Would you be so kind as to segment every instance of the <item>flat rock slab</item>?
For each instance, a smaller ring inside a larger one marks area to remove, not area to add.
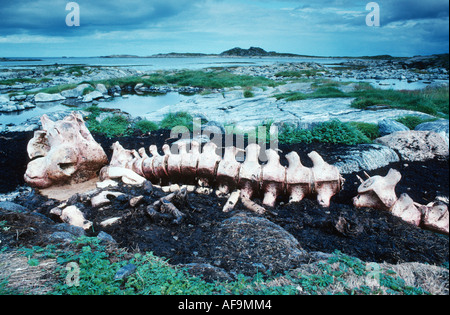
[[[204,96],[198,95],[190,98],[177,104],[165,107],[155,112],[143,116],[143,118],[152,121],[161,121],[167,113],[188,112],[195,116],[199,116],[205,118],[209,121],[215,121],[225,125],[235,125],[240,128],[253,127],[270,120],[275,121],[298,120],[296,117],[280,110],[277,106],[276,99],[267,97],[267,95],[263,95],[251,98],[244,98],[236,93],[229,92],[224,94],[217,93]]]
[[[359,145],[348,147],[348,151],[342,154],[338,154],[337,156],[340,161],[334,164],[339,170],[341,174],[347,174],[356,173],[362,171],[372,171],[386,166],[392,163],[399,162],[400,158],[394,150],[386,146],[375,144],[363,144]]]
[[[377,124],[384,119],[394,119],[408,115],[413,115],[423,117],[431,117],[428,115],[413,111],[394,109],[364,110],[350,107],[355,98],[325,98],[321,99],[311,99],[289,102],[283,101],[279,101],[278,106],[279,109],[296,117],[300,122],[299,128],[307,129],[316,124],[337,119],[343,122],[361,122]]]
[[[35,95],[35,101],[36,103],[41,102],[54,102],[63,100],[67,99],[60,94],[53,94],[43,93],[39,93]]]
[[[270,89],[257,92],[255,97],[249,98],[244,98],[241,91],[232,91],[224,93],[215,93],[207,95],[197,95],[173,105],[165,107],[155,112],[141,116],[141,117],[151,121],[162,121],[166,114],[178,112],[188,112],[195,116],[199,116],[210,121],[215,121],[225,125],[234,125],[238,128],[246,128],[258,126],[268,121],[276,123],[288,123],[306,129],[319,123],[337,119],[343,122],[348,122],[352,121],[378,124],[382,120],[387,118],[394,119],[408,115],[414,115],[426,118],[431,116],[413,111],[394,109],[363,110],[350,107],[355,98],[332,98],[312,99],[289,102],[278,100],[272,96],[277,94],[278,90]]]

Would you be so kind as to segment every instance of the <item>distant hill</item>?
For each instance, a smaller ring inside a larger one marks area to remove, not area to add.
[[[129,55],[123,54],[121,55],[114,55],[104,56],[100,56],[100,58],[141,58],[141,57],[134,55]]]
[[[269,52],[259,47],[251,47],[248,49],[244,49],[237,47],[236,46],[235,48],[225,51],[220,54],[220,56],[227,56],[248,57],[265,57],[263,56],[270,57],[278,56],[293,57],[297,57],[302,55],[298,55],[289,53],[278,53],[273,51]]]
[[[154,55],[153,55],[150,57],[157,58],[169,58],[174,57],[172,58],[191,57],[198,57],[213,56],[213,55],[201,53],[178,53],[172,52],[170,53],[162,53]]]
[[[269,52],[261,48],[257,47],[251,47],[248,49],[244,49],[237,47],[232,49],[225,51],[219,54],[192,53],[175,53],[177,52],[155,54],[151,56],[144,57],[131,55],[117,55],[103,56],[100,58],[172,58],[195,57],[212,57],[216,56],[225,57],[265,57],[310,57],[306,56],[288,53],[278,53],[273,51]]]
[[[257,47],[251,47],[248,49],[244,49],[237,47],[234,48],[226,51],[225,51],[220,54],[222,56],[238,56],[242,57],[253,56],[267,56],[271,55],[268,52],[261,48]]]
[[[32,58],[8,58],[0,57],[0,62],[13,62],[34,61],[42,61],[42,59]]]

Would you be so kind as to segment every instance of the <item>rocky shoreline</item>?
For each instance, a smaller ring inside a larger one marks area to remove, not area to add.
[[[346,121],[358,121],[378,123],[382,137],[373,144],[349,146],[318,143],[281,144],[279,148],[283,153],[282,164],[286,165],[284,154],[295,150],[308,167],[307,153],[317,151],[328,162],[336,166],[345,178],[344,190],[333,198],[331,208],[323,209],[313,199],[291,204],[282,198],[264,214],[251,213],[241,202],[229,214],[221,211],[228,199],[211,194],[189,193],[189,203],[179,205],[184,220],[175,223],[171,215],[149,216],[147,209],[166,196],[168,191],[148,183],[140,186],[120,184],[110,187],[93,186],[91,191],[74,195],[65,201],[49,198],[25,185],[23,175],[30,160],[26,148],[35,131],[42,126],[38,116],[19,126],[6,126],[0,134],[0,222],[6,222],[7,229],[0,230],[0,242],[8,247],[57,245],[63,247],[82,236],[97,238],[109,246],[124,248],[132,253],[151,251],[156,255],[170,260],[170,264],[185,268],[209,281],[235,281],[239,274],[251,276],[260,274],[267,276],[276,274],[317,273],[314,266],[323,265],[337,250],[369,264],[381,265],[390,270],[402,270],[406,265],[412,270],[407,285],[421,287],[435,294],[448,294],[448,237],[407,223],[388,212],[368,208],[356,209],[351,201],[358,193],[359,179],[367,174],[385,176],[391,168],[403,174],[396,193],[409,195],[416,203],[427,204],[440,199],[448,204],[449,191],[448,146],[448,119],[419,125],[414,132],[394,120],[407,113],[427,116],[422,113],[392,109],[365,111],[350,108],[351,98],[331,98],[288,102],[271,97],[278,93],[312,93],[313,82],[287,82],[277,87],[252,88],[253,97],[246,98],[242,87],[204,90],[196,87],[131,85],[107,87],[101,83],[91,84],[92,79],[150,75],[129,70],[85,67],[68,71],[64,66],[61,72],[48,82],[23,83],[19,86],[8,86],[2,91],[15,94],[0,97],[0,108],[21,111],[22,107],[61,103],[83,108],[99,102],[126,97],[130,94],[165,93],[173,92],[196,94],[187,101],[172,105],[170,111],[187,111],[210,122],[207,127],[215,126],[222,130],[231,117],[246,117],[244,126],[256,126],[265,117],[273,119],[280,128],[287,122],[302,128],[310,127],[319,120],[335,116]],[[265,77],[276,82],[290,81],[289,72],[301,73],[304,79],[330,79],[359,77],[385,79],[434,81],[448,80],[448,69],[430,66],[412,71],[403,61],[377,60],[350,60],[336,68],[312,63],[298,64],[280,64],[264,67],[233,67],[226,70],[234,74]],[[127,137],[107,137],[97,133],[93,135],[111,160],[112,144],[119,140],[128,150],[154,145],[158,147],[175,142],[168,130],[158,130],[147,134],[137,134]],[[68,208],[82,212],[90,226],[86,230],[69,225],[57,214]],[[55,83],[74,84],[73,88],[54,93],[24,93],[51,86]],[[152,121],[159,121],[167,111],[162,110],[145,116]],[[70,109],[49,114],[51,120],[62,120]],[[30,73],[21,77],[36,80],[46,73]],[[357,84],[337,86],[342,91],[357,89]],[[108,196],[100,206],[92,201],[100,195]],[[432,274],[425,281],[424,274]],[[255,201],[261,203],[260,195]]]
[[[64,101],[69,98],[81,98],[75,104],[89,103],[102,98],[117,97],[124,93],[166,93],[170,92],[189,93],[199,93],[201,89],[190,87],[176,88],[169,86],[157,86],[149,87],[137,86],[124,91],[116,87],[106,90],[101,86],[97,86],[87,96],[83,93],[86,86],[80,83],[86,82],[147,75],[155,72],[145,72],[126,67],[97,67],[77,65],[65,66],[54,66],[37,66],[32,69],[9,69],[0,72],[0,112],[7,113],[20,111],[36,107],[36,103]],[[254,66],[250,65],[225,68],[223,69],[237,75],[244,75],[267,78],[276,82],[291,79],[283,75],[294,72],[304,72],[303,78],[316,79],[345,80],[363,81],[372,79],[377,81],[390,80],[397,80],[407,82],[422,82],[430,87],[447,86],[449,78],[448,69],[433,61],[432,57],[418,57],[397,60],[387,59],[349,59],[338,64],[320,64],[309,62],[276,64],[264,66]],[[70,92],[35,95],[31,92],[66,84],[75,84],[80,86]],[[65,104],[74,105],[73,101]]]
[[[34,95],[33,91],[36,91],[62,85],[78,85],[85,81],[93,81],[142,75],[141,71],[123,67],[96,67],[74,66],[36,66],[31,69],[9,69],[0,72],[0,113],[6,113],[17,112],[28,109],[35,108],[37,103],[61,101],[67,99],[59,93],[49,95]]]
[[[427,57],[419,57],[395,59],[349,59],[343,62],[333,63],[332,61],[324,66],[316,63],[304,63],[300,64],[290,63],[280,65],[260,67],[248,66],[238,67],[232,71],[236,74],[258,76],[262,76],[276,80],[282,80],[283,76],[275,76],[276,73],[307,70],[317,70],[310,76],[315,77],[323,77],[333,79],[354,79],[355,81],[372,79],[379,80],[387,80],[392,79],[409,82],[423,81],[429,84],[435,81],[448,81],[449,77],[449,73],[448,64],[437,62],[435,56],[429,56]]]
[[[92,85],[84,83],[79,85],[72,89],[53,94],[45,93],[12,95],[0,95],[0,112],[6,113],[18,113],[35,108],[68,107],[63,111],[66,115],[75,108],[84,108],[95,104],[128,98],[129,94],[138,95],[180,93],[194,95],[181,102],[133,118],[138,120],[143,119],[160,122],[167,113],[182,112],[188,112],[195,116],[224,125],[234,125],[242,130],[255,127],[269,121],[282,125],[287,124],[304,129],[310,129],[318,123],[338,119],[344,122],[361,122],[377,124],[386,118],[393,121],[398,118],[410,115],[426,119],[435,118],[422,112],[391,108],[378,107],[373,110],[363,110],[351,107],[354,98],[328,98],[310,99],[293,102],[287,102],[283,99],[279,100],[273,97],[280,93],[313,93],[312,83],[289,83],[277,87],[253,88],[251,92],[253,97],[248,98],[243,95],[245,91],[239,88],[212,89],[205,93],[203,88],[191,87],[161,86],[145,86],[138,84],[124,88],[115,85],[107,90],[103,84]],[[17,125],[12,124],[4,125],[0,124],[0,132],[30,131],[39,129],[39,115]],[[353,91],[358,88],[358,84],[351,83],[336,87],[345,93]],[[58,111],[53,111],[50,115],[58,115]]]

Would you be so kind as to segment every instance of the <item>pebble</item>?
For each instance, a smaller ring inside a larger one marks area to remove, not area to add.
[[[107,233],[103,231],[102,231],[98,234],[97,238],[101,241],[108,243],[116,244],[117,243],[112,236]]]
[[[136,272],[137,268],[134,264],[129,264],[125,266],[118,270],[114,277],[114,280],[119,281],[121,281],[127,278]]]

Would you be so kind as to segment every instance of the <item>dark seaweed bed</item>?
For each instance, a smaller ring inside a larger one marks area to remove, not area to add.
[[[297,204],[289,204],[281,199],[274,208],[267,212],[263,217],[282,227],[296,238],[303,249],[309,252],[317,251],[331,253],[337,250],[365,261],[394,263],[417,262],[441,265],[449,261],[449,237],[411,226],[388,213],[370,209],[355,209],[352,205],[352,200],[359,185],[356,174],[345,175],[346,180],[345,189],[338,195],[333,198],[330,209],[321,209],[314,200],[305,200]],[[213,195],[209,196],[190,194],[190,202],[197,211],[180,209],[188,215],[181,225],[176,225],[169,221],[154,222],[142,213],[132,212],[122,224],[102,230],[111,235],[120,245],[130,250],[151,251],[156,255],[168,258],[173,264],[184,264],[195,262],[215,264],[218,254],[228,257],[239,254],[223,250],[219,254],[214,249],[224,242],[216,232],[221,222],[241,212],[251,216],[240,203],[233,212],[226,214],[221,211],[226,200]],[[390,167],[400,171],[403,177],[397,188],[397,194],[407,193],[416,201],[423,204],[433,201],[436,196],[449,196],[449,161],[432,160],[425,162],[399,162],[369,173],[372,175],[386,175]],[[0,193],[12,192],[19,186],[24,185],[23,178],[27,162],[26,146],[33,133],[10,133],[0,135]],[[154,144],[161,148],[163,144],[172,142],[167,131],[159,131],[146,136],[109,139],[95,134],[96,140],[102,145],[110,158],[112,153],[110,146],[118,140],[127,149],[136,149]],[[319,144],[299,144],[290,146],[280,145],[280,149],[286,153],[297,150],[308,167],[306,154],[314,150],[321,154],[327,162],[334,163],[328,157],[331,150],[346,150],[346,146]],[[88,219],[97,224],[104,218],[120,215],[129,210],[121,199],[114,201],[108,211],[100,213],[95,209],[85,208]],[[19,198],[16,202],[43,214],[47,214],[53,204],[33,192],[30,196]],[[146,195],[146,200],[151,203],[163,195],[160,191],[154,190],[151,194],[140,188],[129,189],[124,186],[123,191],[130,195]],[[30,244],[39,243],[39,232],[22,237],[21,244]],[[20,215],[16,216],[17,224],[30,225],[39,230],[35,223]],[[344,220],[346,224],[345,229],[338,228],[337,222]],[[220,267],[226,269],[232,269],[224,262]],[[98,233],[99,227],[93,229]]]

